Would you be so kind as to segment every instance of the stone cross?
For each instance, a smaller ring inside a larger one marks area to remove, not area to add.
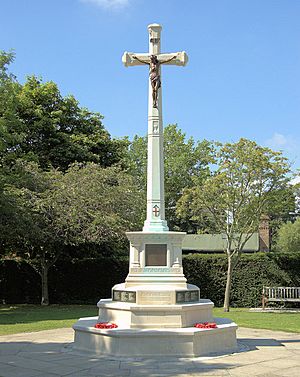
[[[164,188],[164,169],[163,146],[162,104],[161,85],[161,64],[185,66],[188,60],[187,54],[184,52],[168,53],[160,54],[160,42],[161,26],[157,24],[152,24],[148,26],[149,36],[149,53],[136,53],[124,52],[122,59],[124,66],[149,65],[149,88],[148,111],[148,150],[147,183],[147,217],[143,229],[144,232],[157,232],[168,231],[168,227],[165,218]]]

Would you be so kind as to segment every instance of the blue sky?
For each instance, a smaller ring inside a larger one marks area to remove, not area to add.
[[[22,83],[27,75],[34,74],[57,83],[63,94],[72,94],[79,100],[81,105],[105,115],[104,124],[113,137],[144,135],[147,129],[147,94],[148,74],[147,67],[124,68],[120,59],[124,51],[148,52],[147,25],[154,22],[162,24],[162,52],[187,51],[190,60],[186,67],[163,67],[163,110],[164,124],[175,123],[189,136],[193,136],[197,140],[237,141],[240,137],[245,137],[284,153],[293,162],[293,170],[300,167],[300,1],[293,0],[83,0],[1,0],[1,19],[0,50],[14,49],[17,57],[11,69]]]

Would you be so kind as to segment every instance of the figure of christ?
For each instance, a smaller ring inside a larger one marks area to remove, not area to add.
[[[149,75],[151,83],[152,89],[152,93],[153,107],[156,108],[158,107],[158,101],[157,103],[158,95],[158,90],[161,86],[160,71],[160,65],[169,62],[177,57],[176,56],[176,55],[169,59],[164,61],[159,61],[156,55],[151,55],[150,58],[150,62],[142,60],[135,55],[133,55],[132,58],[135,59],[144,64],[148,64],[149,66]]]

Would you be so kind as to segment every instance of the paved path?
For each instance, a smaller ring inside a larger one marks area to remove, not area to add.
[[[67,329],[51,330],[33,333],[26,333],[7,336],[0,336],[0,377],[56,377],[60,376],[81,377],[110,376],[155,377],[172,376],[176,377],[201,376],[231,376],[250,377],[254,376],[267,377],[300,377],[300,334],[241,328],[238,332],[239,343],[243,352],[216,358],[172,359],[138,359],[124,360],[106,357],[96,358],[88,356],[79,356],[72,353],[70,344],[73,339],[73,330]]]

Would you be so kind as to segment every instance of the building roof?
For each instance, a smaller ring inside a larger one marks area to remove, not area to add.
[[[184,238],[182,248],[183,250],[198,251],[216,252],[220,251],[224,251],[226,243],[225,235],[219,234],[204,234],[196,235],[188,235]],[[246,243],[243,249],[245,251],[259,251],[259,233],[254,233]]]

